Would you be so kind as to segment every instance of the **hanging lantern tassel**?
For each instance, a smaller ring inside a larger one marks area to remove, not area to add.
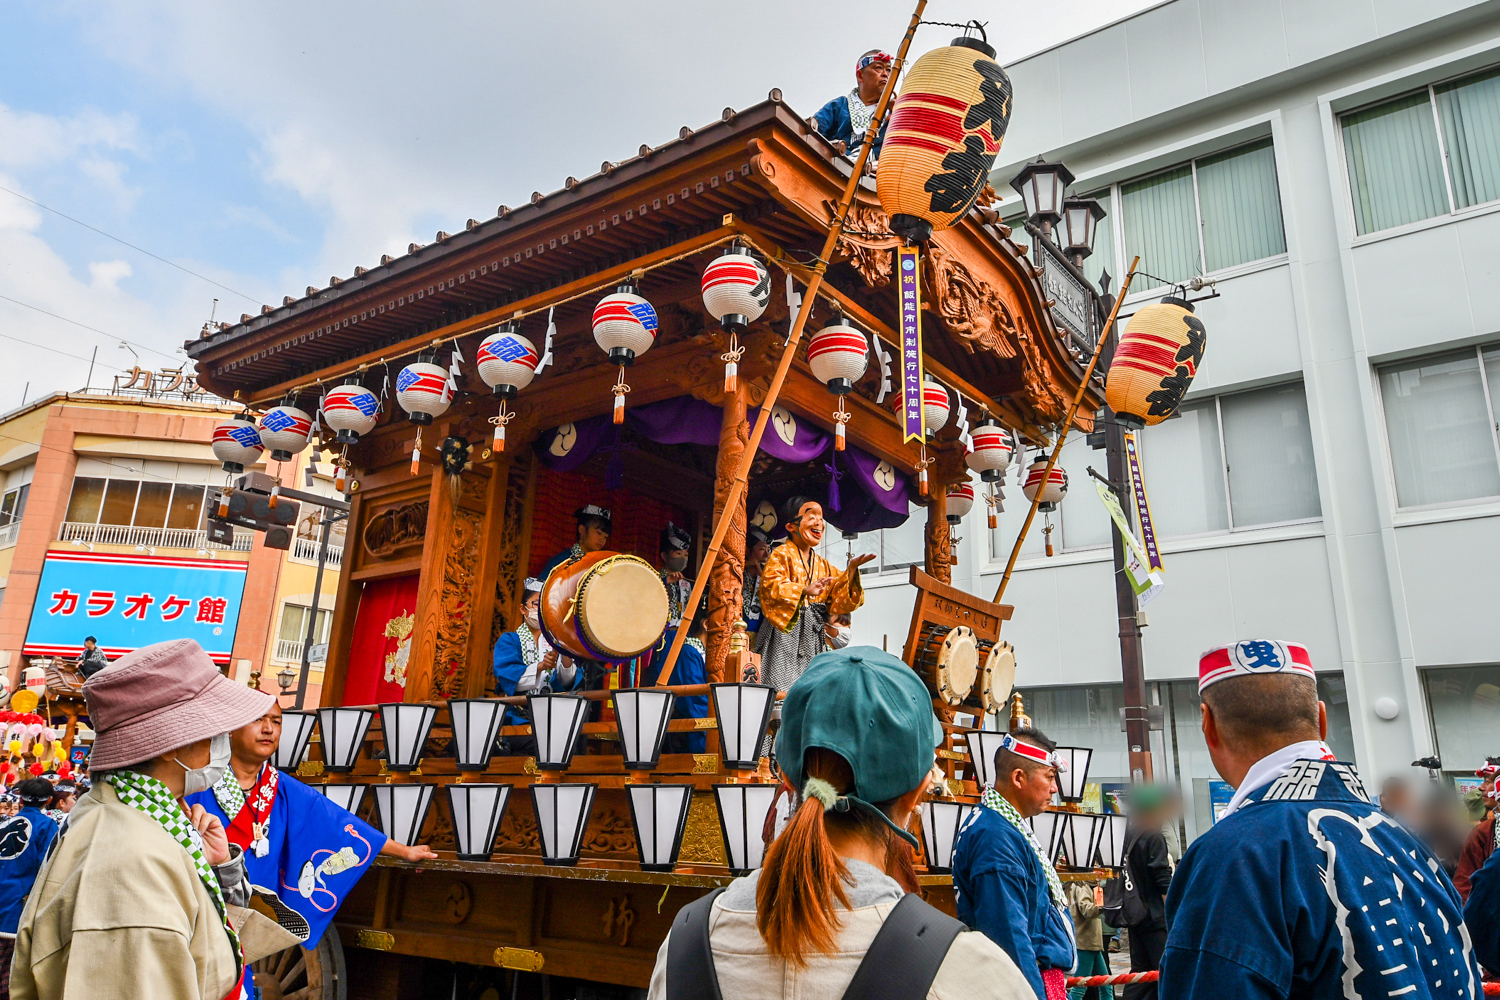
[[[347,456],[348,446],[346,445],[340,455],[334,462],[335,469],[334,478],[334,484],[336,492],[342,495],[347,494],[347,476],[346,472],[348,464]]]
[[[835,423],[835,450],[841,452],[846,449],[846,437],[845,426],[853,415],[845,410],[844,401],[844,396],[840,395],[838,399],[838,409],[833,416]]]
[[[929,495],[928,466],[932,464],[932,460],[928,458],[925,448],[925,441],[921,446],[921,457],[917,465],[919,476],[919,495],[925,497]]]
[[[1045,541],[1045,555],[1050,558],[1054,555],[1054,550],[1051,536],[1053,529],[1050,519],[1050,513],[1045,515],[1044,535]]]
[[[737,333],[731,332],[729,349],[720,357],[725,363],[725,375],[724,390],[726,394],[733,394],[737,392],[737,372],[738,362],[743,355],[745,349],[737,344]]]
[[[612,421],[616,425],[624,424],[625,408],[625,395],[630,391],[630,387],[625,383],[625,366],[621,365],[619,371],[619,376],[617,382],[612,390],[615,396]]]
[[[218,517],[223,518],[227,517],[229,510],[229,499],[231,491],[227,486],[220,494],[218,508]]]
[[[410,473],[412,476],[416,476],[420,471],[422,430],[420,423],[417,428],[412,455]]]
[[[515,414],[506,411],[503,399],[500,405],[500,411],[496,416],[489,418],[489,422],[495,427],[493,438],[492,451],[496,454],[504,453],[505,447],[505,427]]]
[[[993,531],[997,528],[997,517],[999,502],[994,492],[993,487],[986,492],[985,499],[988,510],[988,528]]]
[[[280,471],[280,466],[278,463],[278,479],[273,485],[269,500],[269,506],[273,511],[277,506],[279,498],[280,488],[280,483],[279,479]]]

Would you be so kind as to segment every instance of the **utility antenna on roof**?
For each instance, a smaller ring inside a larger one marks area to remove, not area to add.
[[[205,323],[200,333],[200,339],[208,339],[214,331],[217,306],[219,299],[214,297],[210,320]]]

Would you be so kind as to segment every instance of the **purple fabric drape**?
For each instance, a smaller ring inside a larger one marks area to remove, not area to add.
[[[686,443],[714,447],[718,445],[723,414],[720,408],[691,396],[684,396],[627,409],[626,414],[627,424],[632,430],[653,441],[665,444],[681,444]]]
[[[544,432],[538,438],[533,449],[545,466],[557,471],[574,471],[597,451],[612,426],[609,418],[601,416],[561,425]]]
[[[826,451],[832,439],[832,434],[797,416],[784,408],[778,406],[773,408],[771,420],[761,441],[760,450],[778,459],[797,464],[811,462]],[[752,407],[747,410],[747,419],[752,427],[759,416],[760,407]]]
[[[910,479],[889,464],[851,445],[846,452],[846,479],[851,480],[880,506],[904,520],[910,509]]]

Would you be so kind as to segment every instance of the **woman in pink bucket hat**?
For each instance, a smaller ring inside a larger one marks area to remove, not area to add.
[[[114,661],[87,681],[84,691],[96,737],[89,761],[95,784],[73,810],[53,852],[41,870],[20,919],[11,974],[11,994],[18,1000],[45,1000],[87,994],[92,1000],[161,997],[177,1000],[228,1000],[245,996],[245,954],[240,933],[253,934],[256,914],[241,908],[246,890],[238,849],[232,855],[222,825],[198,806],[188,812],[183,797],[213,786],[229,760],[227,733],[265,714],[274,698],[224,678],[198,643],[185,639],[149,645]]]

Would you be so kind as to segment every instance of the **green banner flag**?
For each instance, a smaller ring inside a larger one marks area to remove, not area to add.
[[[1164,572],[1152,568],[1149,556],[1132,529],[1125,513],[1115,493],[1096,478],[1094,484],[1100,498],[1120,534],[1125,546],[1125,571],[1140,604],[1144,605],[1156,596],[1164,585]]]

